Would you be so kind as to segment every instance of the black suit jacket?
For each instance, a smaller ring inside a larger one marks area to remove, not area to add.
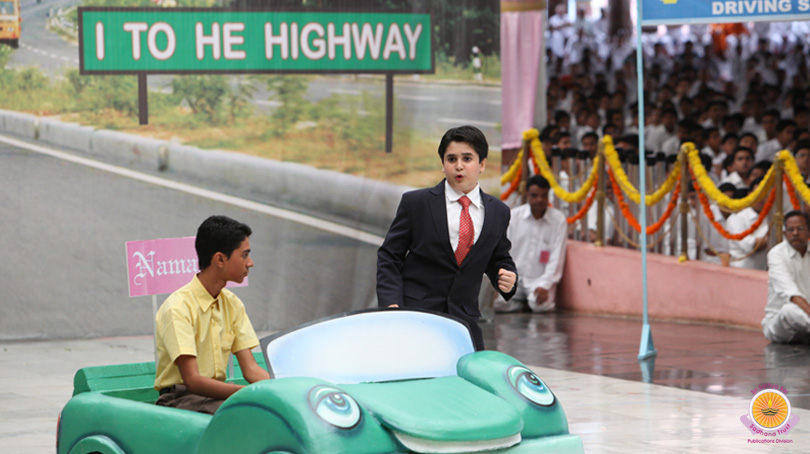
[[[503,202],[481,191],[481,197],[485,215],[481,234],[460,266],[455,261],[454,249],[450,244],[446,210],[445,185],[444,180],[435,187],[407,192],[403,195],[394,220],[378,252],[377,273],[377,293],[379,306],[384,307],[394,304],[404,307],[416,307],[450,314],[468,322],[478,349],[483,349],[483,339],[477,323],[480,316],[478,299],[483,273],[488,276],[493,286],[498,289],[498,270],[502,268],[516,272],[516,267],[510,255],[511,244],[506,234],[510,219],[510,210]],[[507,300],[516,292],[514,287],[509,293],[500,292]]]

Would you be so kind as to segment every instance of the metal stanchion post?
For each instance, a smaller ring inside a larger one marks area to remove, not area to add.
[[[597,157],[599,157],[599,165],[597,170],[598,174],[598,180],[596,197],[597,201],[596,237],[594,244],[601,247],[605,245],[605,234],[604,230],[605,218],[605,192],[607,175],[605,166],[607,165],[604,150],[604,144],[600,141]]]
[[[783,203],[783,186],[782,182],[783,176],[783,162],[777,158],[773,164],[776,166],[775,171],[774,182],[775,198],[774,202],[775,208],[772,221],[771,247],[782,242],[783,237],[782,230],[784,222]]]
[[[576,166],[576,149],[565,149],[563,155],[567,158],[568,168],[568,186],[567,190],[572,193],[574,192],[574,188],[579,186],[578,181],[579,177]],[[575,208],[575,203],[568,203],[567,217],[573,217],[576,212]]]
[[[561,163],[562,157],[562,151],[558,148],[552,148],[552,152],[551,161],[552,171],[558,182],[559,182],[560,178]],[[555,196],[554,204],[555,208],[560,209],[561,205],[564,202]]]
[[[684,153],[682,157],[681,168],[681,192],[680,213],[681,217],[680,224],[681,228],[680,235],[681,242],[680,257],[684,257],[688,260],[688,221],[689,207],[687,199],[688,197],[688,186],[690,182],[690,178],[688,168],[688,161]]]

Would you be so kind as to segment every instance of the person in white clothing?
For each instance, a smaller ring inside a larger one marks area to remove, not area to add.
[[[669,140],[677,137],[676,133],[677,119],[677,112],[673,109],[669,108],[663,110],[661,116],[661,125],[650,131],[646,141],[646,148],[657,153],[663,151],[663,145]],[[680,141],[678,140],[676,147],[680,145]]]
[[[565,4],[558,4],[555,9],[555,14],[548,17],[548,29],[550,33],[548,46],[557,57],[562,58],[565,56],[565,48],[567,40],[573,31],[572,22],[568,19]]]
[[[796,123],[792,120],[780,120],[776,127],[777,132],[774,138],[759,145],[755,158],[755,162],[766,161],[773,161],[775,156],[779,151],[789,149],[790,145],[793,140],[796,127]]]
[[[511,252],[521,278],[518,283],[516,293],[508,302],[499,295],[494,304],[496,312],[512,312],[521,310],[526,304],[534,312],[546,312],[554,310],[557,285],[561,279],[564,265],[567,241],[567,219],[561,211],[549,206],[550,183],[542,176],[536,174],[527,181],[527,203],[513,209],[507,235],[512,244]]]
[[[728,240],[720,234],[709,220],[707,216],[700,216],[700,227],[704,234],[708,243],[704,245],[702,260],[720,265],[728,266],[730,257],[728,251],[729,245]],[[726,228],[726,221],[730,214],[726,211],[722,210],[716,203],[711,203],[710,209],[715,220],[721,227]],[[729,183],[719,185],[718,190],[728,197],[732,197],[736,191],[736,187]]]
[[[768,220],[767,216],[757,229],[742,239],[729,241],[729,251],[732,260],[731,267],[765,270],[767,265],[768,227]],[[727,219],[726,230],[733,235],[743,232],[751,227],[757,219],[764,206],[764,199],[752,206],[733,214]],[[754,192],[763,179],[759,178],[752,183],[750,190]]]
[[[732,184],[739,189],[747,189],[751,180],[750,175],[754,165],[754,152],[750,149],[740,145],[733,153],[730,158],[732,163],[730,169],[731,172],[721,181],[721,184],[726,183]]]
[[[797,343],[810,341],[810,268],[810,256],[807,252],[808,242],[810,238],[810,218],[807,213],[800,211],[791,211],[785,215],[785,240],[772,248],[767,256],[768,266],[768,300],[765,310],[765,316],[762,321],[763,334],[769,340],[776,343]]]

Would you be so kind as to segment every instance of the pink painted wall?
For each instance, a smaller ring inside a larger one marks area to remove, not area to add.
[[[759,328],[767,300],[767,271],[736,269],[698,261],[678,263],[677,258],[655,254],[648,254],[648,309],[651,318],[661,320],[682,320],[721,323]],[[563,309],[589,313],[642,316],[641,256],[638,251],[613,247],[596,247],[588,243],[569,241],[563,277],[557,291],[557,306]]]

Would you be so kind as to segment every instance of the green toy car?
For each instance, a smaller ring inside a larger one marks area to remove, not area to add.
[[[455,319],[421,310],[364,310],[332,317],[262,339],[262,353],[256,359],[269,370],[274,379],[253,384],[232,395],[213,416],[154,405],[158,393],[153,388],[154,362],[80,369],[76,374],[74,395],[61,413],[57,436],[57,454],[178,454],[185,453],[292,454],[473,453],[583,453],[582,440],[568,433],[567,417],[553,393],[532,371],[508,355],[493,351],[474,351],[467,326]],[[244,384],[237,365],[232,380]]]

